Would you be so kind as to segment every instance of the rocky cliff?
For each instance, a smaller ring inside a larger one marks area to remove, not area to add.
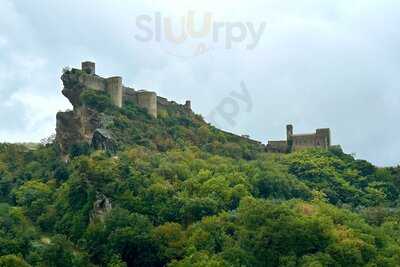
[[[73,110],[64,112],[57,113],[56,141],[58,143],[63,154],[68,154],[69,150],[73,145],[82,144],[89,144],[95,147],[99,147],[111,150],[115,150],[115,145],[112,140],[112,134],[105,129],[107,126],[107,116],[97,110],[82,102],[82,94],[85,90],[90,89],[85,87],[80,81],[80,76],[82,73],[77,70],[65,72],[61,78],[64,86],[62,93],[70,102],[73,106]]]

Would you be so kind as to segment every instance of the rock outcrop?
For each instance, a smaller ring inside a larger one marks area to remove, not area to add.
[[[111,153],[115,153],[117,149],[117,147],[110,131],[105,129],[96,129],[93,135],[92,140],[92,146],[96,149],[103,150]]]
[[[81,106],[80,96],[83,91],[85,88],[81,82],[80,81],[80,73],[76,71],[66,71],[61,77],[64,86],[62,92],[62,93],[71,103],[74,108],[74,109]]]
[[[62,154],[66,155],[70,147],[74,144],[79,143],[82,139],[81,130],[80,119],[74,111],[67,111],[65,112],[58,112],[56,118],[57,122],[56,123],[56,141],[59,146],[61,150]]]
[[[97,221],[95,220],[104,221],[105,217],[112,209],[112,207],[111,200],[107,198],[104,194],[100,193],[97,193],[95,202],[93,204],[93,208],[90,214],[90,222]]]
[[[80,77],[81,73],[78,71],[67,71],[61,77],[64,87],[62,91],[63,95],[69,100],[73,107],[73,110],[57,113],[56,143],[59,144],[62,154],[67,155],[71,147],[76,144],[86,143],[91,145],[95,148],[102,149],[112,152],[116,152],[116,146],[113,140],[112,133],[105,130],[107,119],[105,115],[84,105],[81,100],[81,95],[85,88],[80,81]]]

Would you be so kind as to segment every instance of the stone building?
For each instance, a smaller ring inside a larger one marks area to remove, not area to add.
[[[116,106],[121,107],[125,101],[130,101],[136,103],[138,106],[147,110],[149,114],[156,118],[157,118],[158,104],[159,100],[156,93],[151,91],[141,90],[136,90],[132,88],[124,86],[121,77],[117,76],[116,77],[104,78],[96,75],[95,68],[95,63],[87,61],[82,63],[81,69],[86,75],[79,76],[79,83],[83,85],[85,88],[89,88],[95,90],[103,91],[107,92],[110,96],[112,101]],[[187,106],[190,110],[190,102],[187,102],[185,106]]]
[[[315,133],[307,134],[293,134],[293,126],[288,124],[286,128],[287,136],[286,140],[276,141],[268,141],[266,148],[267,152],[285,153],[289,153],[298,150],[309,148],[319,148],[328,149],[331,145],[330,129],[328,128],[321,129],[317,129]]]

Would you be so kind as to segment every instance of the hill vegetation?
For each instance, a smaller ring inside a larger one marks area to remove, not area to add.
[[[327,151],[310,149],[290,154],[264,153],[262,145],[219,130],[205,123],[200,116],[185,112],[173,107],[160,113],[159,119],[150,118],[145,111],[131,104],[124,105],[122,109],[110,106],[108,96],[88,90],[81,97],[84,104],[110,120],[107,126],[116,141],[116,151],[98,151],[83,142],[70,147],[70,160],[65,163],[56,142],[42,145],[32,150],[23,145],[0,144],[0,266],[177,266],[216,266],[400,266],[400,228],[399,224],[400,168],[378,168],[363,160],[357,160],[336,148]]]

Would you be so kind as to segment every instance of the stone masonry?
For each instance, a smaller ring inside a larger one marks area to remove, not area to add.
[[[330,129],[328,128],[321,129],[317,129],[315,133],[307,134],[293,134],[293,126],[288,124],[286,128],[287,136],[286,140],[276,141],[268,141],[266,148],[267,152],[284,153],[289,153],[298,150],[309,148],[319,148],[328,149],[331,145]]]
[[[107,78],[103,78],[95,74],[95,62],[82,62],[82,71],[87,74],[80,77],[80,82],[84,87],[89,88],[95,90],[103,91],[107,92],[110,96],[114,104],[121,108],[125,100],[131,101],[137,104],[138,106],[147,110],[149,114],[156,118],[157,118],[157,94],[154,92],[143,90],[136,91],[135,89],[123,86],[122,78],[118,76],[114,77]]]
[[[94,62],[82,62],[81,69],[66,69],[61,77],[64,87],[62,93],[72,104],[73,110],[57,113],[56,140],[60,147],[61,152],[66,158],[71,148],[75,145],[88,144],[95,148],[113,152],[117,149],[113,134],[107,129],[110,119],[104,114],[82,104],[81,99],[81,94],[86,90],[94,90],[106,92],[114,105],[121,107],[127,102],[131,102],[144,109],[147,110],[148,114],[156,118],[158,112],[167,110],[171,107],[178,107],[179,112],[185,112],[192,113],[190,100],[183,105],[159,96],[154,92],[143,90],[136,90],[132,88],[124,86],[122,78],[118,76],[115,77],[105,78],[96,75],[96,67]]]
[[[80,96],[83,91],[88,89],[106,92],[110,97],[114,105],[121,107],[126,102],[132,102],[143,109],[147,110],[148,114],[156,118],[159,110],[162,111],[172,105],[176,105],[175,101],[169,101],[165,98],[158,96],[155,92],[143,90],[136,90],[132,88],[124,86],[122,78],[118,76],[115,77],[105,78],[96,75],[96,67],[94,62],[87,61],[81,63],[81,69],[74,69],[65,72],[61,78],[63,82],[64,86],[62,93],[67,97],[73,106],[74,110],[65,112],[59,112],[57,115],[57,131],[56,139],[63,153],[67,154],[69,147],[74,144],[84,142],[91,144],[96,147],[109,150],[114,150],[112,142],[112,135],[106,132],[104,128],[106,119],[104,116],[82,105],[80,100]],[[293,134],[293,125],[287,125],[286,134],[287,132],[286,140],[274,141],[268,141],[266,148],[266,152],[281,153],[288,153],[307,148],[319,148],[328,149],[331,145],[330,128],[317,129],[315,133],[307,134]],[[181,105],[186,112],[191,112],[191,101],[186,101],[185,105]],[[249,139],[249,136],[244,136],[245,139],[260,144],[259,142]]]

